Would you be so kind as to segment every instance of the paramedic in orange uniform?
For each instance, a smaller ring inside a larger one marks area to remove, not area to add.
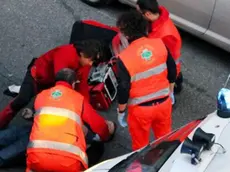
[[[85,101],[83,96],[74,90],[76,79],[76,75],[73,70],[66,68],[58,72],[56,76],[56,86],[42,92],[37,95],[34,106],[36,112],[27,150],[27,171],[34,171],[39,172],[43,171],[64,172],[77,172],[88,168],[86,150],[85,136],[83,130],[83,122],[87,123],[90,127],[98,136],[103,141],[107,141],[114,133],[114,123],[110,121],[106,121],[94,111],[90,105]],[[102,122],[95,125],[95,121],[99,118],[102,118]]]
[[[169,13],[166,8],[162,6],[158,7],[158,2],[155,0],[138,0],[137,3],[137,10],[141,12],[147,20],[151,23],[150,27],[149,36],[151,38],[162,38],[162,39],[166,46],[169,50],[176,63],[177,67],[177,78],[175,88],[175,92],[179,92],[182,88],[182,84],[181,63],[180,61],[182,41],[180,35],[177,29],[172,21],[169,17]]]
[[[162,40],[158,38],[154,39],[147,38],[148,23],[140,13],[136,11],[131,11],[123,14],[118,18],[117,25],[121,32],[128,40],[130,45],[119,54],[119,60],[117,64],[118,70],[118,116],[118,120],[121,126],[125,127],[127,125],[124,119],[126,107],[128,107],[128,126],[132,141],[132,147],[134,151],[145,146],[149,143],[149,137],[151,128],[152,128],[156,139],[170,132],[171,130],[171,116],[172,108],[171,99],[169,98],[170,92],[170,83],[175,82],[176,76],[176,66],[175,62],[166,48]]]

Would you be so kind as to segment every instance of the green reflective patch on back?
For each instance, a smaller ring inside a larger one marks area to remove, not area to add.
[[[151,53],[153,52],[147,49],[144,49],[141,54],[142,59],[146,60],[147,61],[151,60],[152,55],[154,55]]]
[[[52,98],[56,99],[62,96],[62,92],[59,90],[54,90],[56,91],[52,92],[51,96],[52,94]]]

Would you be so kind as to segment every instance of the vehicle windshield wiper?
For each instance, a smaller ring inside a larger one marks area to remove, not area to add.
[[[121,161],[110,169],[108,172],[120,172],[124,171],[125,172],[128,166],[134,161],[140,157],[145,155],[146,153],[152,149],[151,145],[150,144],[144,148],[139,152],[136,152],[132,154],[125,159]]]

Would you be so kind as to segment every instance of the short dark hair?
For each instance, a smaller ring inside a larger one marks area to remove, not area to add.
[[[69,83],[71,85],[75,82],[76,82],[77,79],[75,71],[71,69],[67,68],[64,68],[59,71],[57,73],[55,77],[55,81],[57,82],[59,81],[63,81]]]
[[[144,36],[147,36],[148,26],[148,22],[140,13],[135,10],[130,10],[132,11],[125,12],[119,16],[116,24],[117,26],[123,34],[129,38],[129,41],[133,41]]]
[[[86,56],[85,57],[90,59],[94,62],[96,62],[97,61],[104,58],[104,44],[101,42],[97,40],[91,39],[87,39],[89,40],[86,40],[74,42],[74,46],[79,54],[79,56],[81,52],[82,53]],[[98,58],[99,55],[99,59]]]
[[[149,11],[155,14],[158,13],[160,13],[159,6],[157,0],[138,0],[137,3],[137,4],[142,12],[144,13],[148,11]]]

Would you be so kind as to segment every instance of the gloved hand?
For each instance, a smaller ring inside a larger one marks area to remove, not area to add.
[[[118,120],[119,124],[123,127],[127,127],[127,122],[125,120],[125,112],[122,113],[121,114],[117,108]]]
[[[101,141],[100,137],[97,133],[94,138],[93,139],[93,140],[98,142]]]
[[[170,97],[172,101],[172,105],[176,104],[175,103],[175,99],[173,91],[171,94],[170,92]]]

